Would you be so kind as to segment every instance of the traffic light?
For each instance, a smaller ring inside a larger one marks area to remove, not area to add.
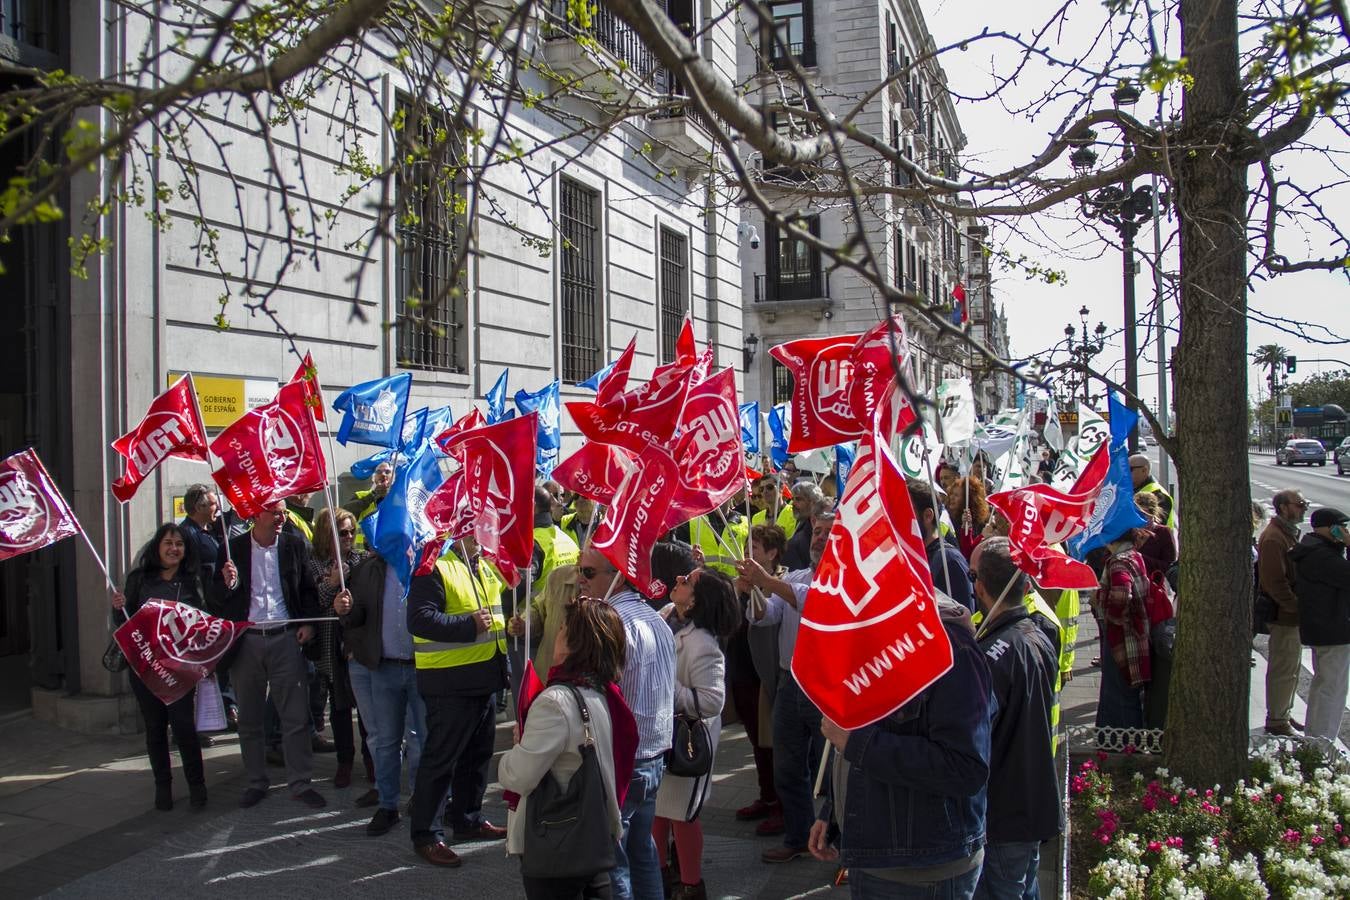
[[[1286,374],[1293,374],[1296,370],[1296,364],[1297,360],[1295,356],[1286,356],[1284,359]]]

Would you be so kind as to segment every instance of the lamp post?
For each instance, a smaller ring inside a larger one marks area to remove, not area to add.
[[[1090,309],[1085,305],[1080,308],[1081,330],[1076,328],[1071,324],[1065,326],[1064,332],[1066,336],[1070,355],[1077,367],[1075,389],[1080,381],[1082,388],[1082,400],[1085,405],[1090,405],[1089,380],[1085,371],[1091,360],[1104,350],[1107,327],[1103,322],[1099,321],[1095,328],[1089,333],[1088,320]],[[1075,337],[1080,334],[1081,338],[1075,344]]]
[[[1135,238],[1141,225],[1155,216],[1154,188],[1148,184],[1135,187],[1132,180],[1126,180],[1123,184],[1104,187],[1082,199],[1082,212],[1086,218],[1107,224],[1115,230],[1121,240],[1123,261],[1125,386],[1130,395],[1127,401],[1130,408],[1136,408],[1135,398],[1138,394],[1138,349],[1136,335],[1136,308],[1134,279],[1138,269],[1134,254]],[[1096,135],[1090,132],[1078,139],[1079,146],[1070,157],[1071,164],[1080,174],[1090,171],[1098,157],[1090,145]],[[1133,107],[1140,97],[1139,89],[1127,81],[1121,81],[1111,95],[1116,108]],[[1128,439],[1131,453],[1138,451],[1138,431],[1132,431]],[[1134,149],[1127,141],[1123,151],[1124,160],[1129,160],[1133,155]]]

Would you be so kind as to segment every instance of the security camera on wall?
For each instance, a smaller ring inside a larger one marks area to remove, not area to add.
[[[740,240],[748,240],[750,245],[751,249],[758,249],[760,242],[759,234],[756,227],[752,224],[748,222],[742,221],[738,226],[738,236]]]

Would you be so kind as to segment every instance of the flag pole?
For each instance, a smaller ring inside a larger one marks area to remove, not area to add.
[[[826,739],[823,749],[813,789],[813,797],[818,798],[822,796],[823,787],[831,750],[833,749],[833,745]]]
[[[329,464],[332,470],[331,486],[329,480],[325,478],[324,487],[325,499],[328,504],[334,544],[334,553],[339,573],[340,591],[346,591],[344,566],[341,557],[340,540],[336,518],[337,508],[337,481],[336,454],[333,436],[333,429],[325,414],[324,421],[327,441],[329,448]],[[313,365],[314,373],[312,377],[307,368],[305,377],[313,382],[315,387],[314,396],[320,404],[324,402],[317,378],[317,367]]]
[[[206,427],[203,414],[201,410],[199,398],[195,389],[195,381],[191,372],[187,372],[185,377],[189,378],[189,385],[197,414],[198,420],[201,424],[203,429],[203,440],[206,436],[205,431]],[[227,562],[232,564],[229,542],[228,526],[222,511],[220,514],[222,535],[222,541],[224,545]],[[207,442],[207,459],[202,461],[207,465],[209,470],[214,471],[211,460],[215,455]],[[228,499],[223,490],[219,490],[218,495],[223,505]],[[233,511],[232,502],[229,508]]]
[[[105,580],[109,588],[113,593],[117,593],[117,588],[111,578],[106,564],[89,537],[82,524],[72,509],[71,514],[76,523],[79,532],[105,577]]]
[[[527,660],[531,658],[532,652],[531,638],[532,598],[533,581],[526,581],[526,599],[524,621],[524,655]],[[530,569],[519,569],[527,579],[532,573]]]
[[[614,592],[622,576],[622,572],[616,569],[616,571],[610,585],[602,599],[606,602],[608,601]]]

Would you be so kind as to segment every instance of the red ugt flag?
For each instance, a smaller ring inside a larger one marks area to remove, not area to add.
[[[307,399],[310,389],[305,381],[284,384],[273,401],[248,412],[224,430],[210,445],[223,466],[211,474],[239,515],[246,518],[254,516],[268,502],[322,489],[327,480],[326,464]]]
[[[852,375],[852,349],[862,335],[854,334],[820,338],[808,338],[791,341],[772,347],[769,354],[789,369],[795,379],[790,404],[791,428],[788,453],[797,453],[851,441],[861,433],[850,400],[849,391]]]
[[[690,390],[681,417],[681,432],[674,448],[674,456],[680,469],[680,491],[675,499],[678,506],[694,510],[685,521],[707,513],[735,495],[745,484],[744,454],[733,370],[727,367]]]
[[[915,697],[952,667],[952,652],[936,603],[920,539],[916,543],[917,525],[904,479],[884,440],[873,431],[864,437],[825,551],[803,606],[791,671],[806,694],[830,719],[847,729],[859,728],[881,719]]]
[[[293,375],[291,382],[303,382],[306,387],[306,402],[315,421],[321,422],[325,421],[325,414],[323,397],[320,383],[317,377],[317,369],[312,359],[312,355],[308,351],[301,364]]]
[[[111,484],[112,493],[122,503],[129,501],[145,478],[169,456],[206,462],[208,454],[205,428],[199,414],[192,378],[189,374],[181,377],[166,391],[154,399],[139,425],[113,442],[112,448],[126,460],[125,474]]]
[[[80,532],[78,522],[60,492],[33,450],[27,449],[0,461],[0,560],[36,551]]]
[[[1089,589],[1097,586],[1098,580],[1091,567],[1050,546],[1062,542],[1082,530],[1090,519],[1093,506],[1104,486],[1109,469],[1109,448],[1103,443],[1068,493],[1046,484],[1037,484],[989,495],[988,502],[1003,513],[1010,523],[1010,538],[1012,561],[1041,587],[1060,589]]]
[[[651,551],[655,544],[672,526],[669,519],[679,517],[672,513],[672,503],[680,492],[681,472],[670,450],[665,446],[651,445],[640,455],[615,492],[609,509],[596,530],[591,546],[600,552],[641,592],[652,597],[662,596],[666,590],[664,584],[653,577],[651,570]]]
[[[208,614],[194,607],[175,601],[149,600],[116,631],[114,636],[132,670],[152,693],[167,705],[180,699],[192,691],[198,682],[212,673],[222,657],[252,623],[235,622]]]
[[[575,452],[560,463],[553,472],[553,479],[570,491],[603,504],[608,504],[617,492],[624,477],[633,465],[634,456],[631,452],[619,447],[587,441]]]
[[[609,402],[571,401],[566,404],[576,426],[587,439],[599,443],[619,446],[639,455],[650,445],[664,445],[673,435],[690,386],[692,367],[673,364],[660,367],[649,381]]]
[[[514,588],[519,581],[519,570],[531,565],[533,549],[534,468],[535,464],[538,414],[533,411],[526,415],[450,436],[441,446],[447,453],[462,460],[465,498],[473,519],[473,529],[481,554],[494,562],[508,587]]]

